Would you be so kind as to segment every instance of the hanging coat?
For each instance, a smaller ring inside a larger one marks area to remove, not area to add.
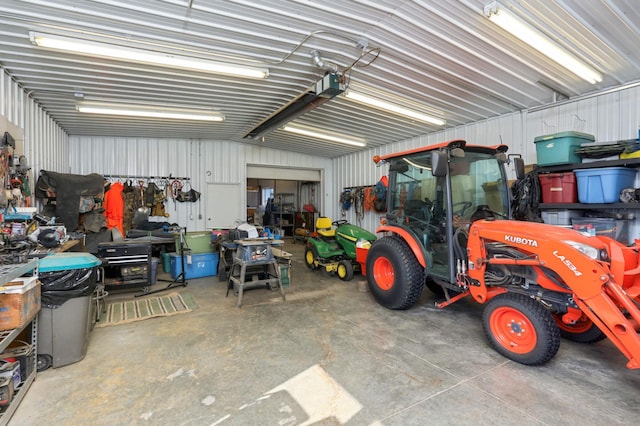
[[[107,229],[111,229],[115,227],[120,231],[121,235],[126,236],[123,225],[124,211],[124,202],[123,193],[124,187],[121,182],[116,182],[111,185],[109,190],[105,194],[103,205],[105,210],[104,213],[107,223]]]

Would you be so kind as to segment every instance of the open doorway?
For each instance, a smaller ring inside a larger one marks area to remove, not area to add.
[[[248,206],[247,212],[255,225],[269,226],[287,236],[294,236],[296,228],[303,226],[307,229],[314,229],[315,219],[321,210],[322,195],[322,169],[305,169],[249,164],[247,168],[247,190],[255,193],[258,199],[254,205]]]
[[[319,182],[278,179],[256,179],[248,178],[247,183],[247,201],[255,199],[252,194],[256,194],[258,198],[255,205],[247,205],[247,217],[251,216],[250,222],[260,226],[268,227],[284,236],[294,236],[296,228],[313,231],[317,211],[316,204],[316,196],[319,186]]]

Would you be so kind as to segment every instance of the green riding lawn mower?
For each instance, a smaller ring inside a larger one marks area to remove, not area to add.
[[[376,235],[369,232],[344,220],[332,221],[327,217],[319,217],[316,222],[316,231],[307,238],[305,253],[305,263],[311,270],[323,269],[330,273],[335,273],[342,281],[348,281],[352,279],[355,271],[360,271],[362,262],[357,260],[357,247],[367,247],[376,239]]]

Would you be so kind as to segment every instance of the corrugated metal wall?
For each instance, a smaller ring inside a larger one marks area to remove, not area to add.
[[[387,145],[382,149],[377,149],[334,159],[335,179],[335,192],[338,198],[343,188],[375,184],[386,171],[384,167],[378,168],[372,161],[373,156],[391,153],[433,144],[453,139],[464,139],[473,144],[491,145],[503,143],[510,147],[509,153],[520,153],[527,164],[537,163],[534,140],[537,136],[572,130],[592,134],[598,142],[603,142],[637,138],[640,125],[640,88],[633,85],[626,89],[587,96],[580,99],[537,110],[519,112],[498,117]],[[343,217],[338,204],[333,217],[346,219],[374,232],[379,222],[380,213],[366,212],[361,220],[357,220],[355,209],[350,208]],[[635,225],[630,227],[635,237],[639,237],[637,219]],[[510,177],[515,177],[512,169]],[[640,216],[640,210],[635,216]]]
[[[0,114],[24,132],[24,152],[34,175],[34,182],[39,170],[46,170],[60,172],[68,172],[69,166],[68,136],[49,116],[45,111],[28,96],[7,74],[4,69],[0,69]]]
[[[193,188],[205,194],[207,183],[230,184],[240,184],[243,202],[246,206],[246,164],[293,168],[322,170],[326,178],[325,182],[326,188],[334,188],[333,181],[332,164],[329,159],[282,151],[231,142],[206,140],[99,137],[73,136],[69,138],[71,173],[80,174],[97,173],[114,176],[122,176],[189,177]],[[168,202],[166,210],[171,216],[165,220],[184,226],[189,230],[206,230],[206,217],[216,214],[205,210],[206,204],[201,200],[195,203],[178,203]],[[333,210],[333,191],[329,190],[323,201],[327,207]],[[159,221],[164,219],[152,218],[151,220]],[[225,200],[220,200],[221,209]]]
[[[540,135],[572,130],[593,134],[599,142],[636,138],[640,127],[640,87],[633,85],[626,89],[596,94],[546,108],[510,114],[387,145],[382,149],[371,150],[331,160],[295,153],[229,142],[170,139],[92,137],[67,136],[65,132],[2,71],[0,83],[0,113],[25,131],[25,153],[34,172],[45,170],[81,174],[92,173],[134,175],[191,177],[194,189],[206,188],[206,183],[240,183],[243,193],[246,186],[246,164],[254,164],[322,170],[324,179],[316,196],[322,206],[322,212],[336,219],[345,218],[373,232],[377,226],[380,214],[367,211],[362,220],[358,221],[352,208],[342,216],[338,197],[344,187],[372,185],[387,171],[375,166],[371,158],[377,154],[384,154],[436,143],[455,138],[462,138],[471,142],[490,145],[500,143],[509,144],[511,153],[521,153],[527,163],[536,163],[534,138]],[[194,205],[168,205],[169,221],[184,225],[193,230],[205,229],[203,206],[196,202]],[[637,234],[637,225],[631,228]]]

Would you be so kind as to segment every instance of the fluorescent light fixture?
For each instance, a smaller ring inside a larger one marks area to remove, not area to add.
[[[591,67],[582,62],[562,48],[550,39],[532,27],[510,11],[497,2],[493,2],[484,7],[484,13],[487,18],[513,35],[542,53],[575,74],[592,84],[598,83],[602,81],[603,75]]]
[[[442,126],[446,124],[446,121],[429,115],[388,102],[352,91],[346,91],[346,98],[369,105],[379,109],[405,116],[424,122],[438,126]]]
[[[69,52],[122,60],[139,63],[150,64],[173,68],[180,68],[212,73],[252,78],[267,78],[269,69],[245,66],[222,62],[218,62],[195,58],[115,45],[61,36],[30,32],[30,41],[40,47]]]
[[[183,110],[171,108],[133,106],[127,105],[105,105],[83,104],[76,107],[78,111],[84,113],[110,115],[116,115],[137,117],[160,118],[183,120],[209,121],[216,122],[223,121],[225,117],[223,115],[213,112],[197,110]]]
[[[363,138],[352,137],[333,132],[323,131],[306,126],[294,125],[286,125],[283,130],[293,133],[334,142],[355,146],[360,147],[366,147],[366,142]]]

